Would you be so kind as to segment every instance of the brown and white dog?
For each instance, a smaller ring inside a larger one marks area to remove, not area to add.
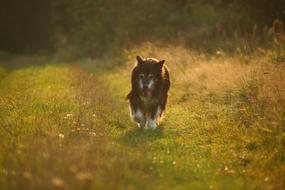
[[[164,60],[160,61],[154,58],[146,58],[144,59],[137,55],[137,64],[132,71],[131,82],[131,90],[127,96],[130,104],[131,117],[134,121],[138,123],[140,128],[148,129],[149,128],[154,129],[156,128],[164,110],[166,106],[168,95],[168,91],[170,87],[169,72],[167,68],[164,64]]]

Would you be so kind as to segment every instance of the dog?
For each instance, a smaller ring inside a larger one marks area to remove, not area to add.
[[[139,127],[143,129],[153,129],[157,128],[160,119],[166,107],[170,85],[169,71],[165,65],[165,60],[160,61],[154,58],[141,58],[140,56],[136,56],[137,62],[135,67],[133,68],[131,76],[131,89],[126,98],[129,100],[130,108],[130,114],[133,121],[137,122]]]

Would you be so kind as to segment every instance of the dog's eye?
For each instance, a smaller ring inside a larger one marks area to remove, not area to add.
[[[140,74],[139,77],[139,78],[143,79],[141,78],[144,78],[144,74]]]
[[[148,77],[149,79],[153,79],[155,77],[151,74],[149,74]]]

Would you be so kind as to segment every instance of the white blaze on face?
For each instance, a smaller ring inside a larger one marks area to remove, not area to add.
[[[143,83],[142,79],[139,79],[139,88],[142,89],[143,89]]]
[[[139,74],[138,78],[139,77],[138,83],[139,85],[140,90],[141,89],[143,89],[143,82],[144,74]]]
[[[151,79],[148,84],[148,88],[151,89],[155,88],[154,87],[154,81],[155,80]]]
[[[148,74],[146,77],[146,75],[142,73],[143,74],[139,74],[139,78],[138,83],[140,89],[144,89],[142,88],[147,87],[147,89],[149,89],[153,90],[155,86],[155,84],[154,75],[152,74]]]

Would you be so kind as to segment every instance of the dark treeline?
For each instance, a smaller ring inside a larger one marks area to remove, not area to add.
[[[17,53],[40,51],[44,50],[53,51],[63,51],[71,53],[77,56],[100,56],[109,49],[113,47],[117,47],[126,46],[144,41],[166,41],[172,43],[182,43],[187,46],[198,48],[202,47],[211,48],[211,46],[219,47],[223,47],[225,39],[240,41],[254,35],[256,43],[263,40],[265,27],[270,28],[275,19],[285,21],[285,0],[279,0],[177,0],[175,1],[169,0],[52,0],[48,1],[44,0],[2,0],[0,7],[0,51],[7,51]]]
[[[34,50],[38,48],[50,48],[53,42],[51,40],[54,31],[51,27],[52,23],[52,2],[43,0],[28,0],[24,1],[18,0],[1,0],[0,7],[0,50],[15,52],[20,52],[28,50]]]

